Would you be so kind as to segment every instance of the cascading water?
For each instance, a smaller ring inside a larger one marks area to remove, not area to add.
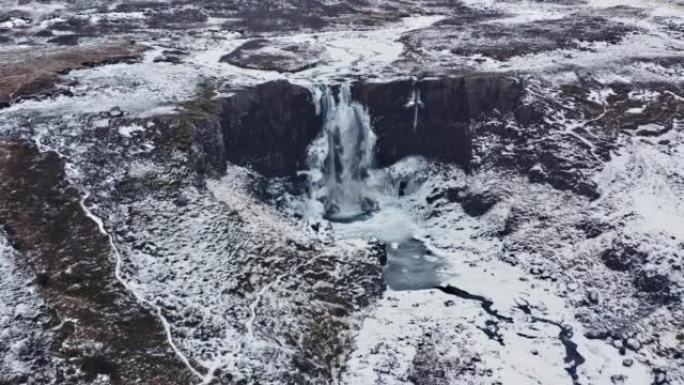
[[[370,123],[370,117],[366,108],[352,99],[350,84],[346,83],[337,89],[330,87],[316,87],[312,89],[317,111],[323,119],[323,131],[309,148],[309,177],[312,202],[319,208],[313,211],[319,213],[321,202],[323,206],[323,217],[331,222],[336,237],[346,239],[362,239],[375,238],[384,243],[388,257],[385,277],[390,288],[397,290],[412,290],[433,288],[439,284],[437,269],[442,265],[441,260],[429,251],[424,244],[413,235],[415,228],[412,218],[403,208],[399,199],[398,188],[392,178],[388,178],[387,170],[378,170],[373,168],[374,147],[376,138]],[[411,98],[417,107],[422,104],[418,94]]]
[[[330,87],[321,87],[316,90],[318,101],[317,110],[323,118],[323,134],[314,144],[310,153],[311,187],[313,197],[323,202],[325,209],[325,217],[332,221],[351,221],[365,217],[377,209],[377,203],[373,196],[373,192],[368,183],[369,172],[373,164],[373,150],[376,138],[371,128],[369,114],[362,105],[352,100],[350,83],[341,84],[337,96]]]
[[[434,227],[426,231],[421,217],[414,212],[416,201],[411,195],[419,191],[423,180],[418,176],[432,164],[421,157],[407,157],[384,169],[373,169],[375,137],[366,108],[352,99],[350,84],[344,84],[338,88],[317,87],[312,90],[317,112],[322,118],[323,126],[322,133],[309,147],[309,176],[311,196],[301,202],[302,215],[309,215],[318,224],[322,213],[335,239],[347,240],[372,239],[382,242],[387,257],[383,276],[390,290],[403,291],[435,289],[463,300],[477,302],[486,315],[483,327],[477,326],[487,338],[503,346],[524,340],[520,346],[528,346],[529,339],[539,337],[510,333],[522,327],[537,330],[539,323],[555,326],[560,330],[557,338],[565,351],[564,368],[574,384],[578,384],[578,367],[588,362],[578,349],[578,342],[573,339],[572,328],[561,322],[535,315],[540,309],[518,306],[528,317],[514,317],[512,312],[500,308],[508,295],[494,289],[488,296],[490,282],[516,289],[515,280],[510,280],[508,275],[498,276],[489,270],[432,245]],[[419,116],[425,105],[419,88],[414,85],[414,89],[404,105],[404,109],[411,109],[414,134],[419,128]],[[515,303],[523,303],[527,291],[515,293]],[[472,292],[456,285],[461,282],[477,291]],[[501,274],[510,274],[506,267]]]

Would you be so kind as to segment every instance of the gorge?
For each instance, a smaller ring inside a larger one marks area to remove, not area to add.
[[[681,1],[372,0],[349,1],[289,0],[31,1],[0,0],[0,384],[223,385],[289,384],[334,385],[672,385],[684,383],[684,253],[684,64],[684,6]]]

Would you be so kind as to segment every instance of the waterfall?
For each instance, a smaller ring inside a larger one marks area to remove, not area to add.
[[[338,88],[337,96],[331,87],[319,87],[312,91],[317,104],[316,111],[322,116],[323,128],[321,135],[311,146],[309,155],[310,177],[310,185],[312,196],[323,203],[325,210],[325,217],[332,220],[346,221],[365,216],[378,208],[368,181],[370,169],[373,165],[373,151],[376,138],[371,128],[369,113],[361,104],[352,100],[350,83],[345,83]]]

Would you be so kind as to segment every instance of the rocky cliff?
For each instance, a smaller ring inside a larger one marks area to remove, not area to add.
[[[363,81],[353,82],[353,97],[369,110],[373,130],[377,136],[375,160],[380,168],[389,165],[407,156],[416,155],[457,164],[466,169],[470,169],[472,153],[471,141],[473,136],[470,126],[484,120],[493,113],[514,115],[522,104],[523,82],[512,77],[496,75],[479,75],[463,77],[445,77],[416,80],[406,79],[382,83]],[[266,176],[293,176],[298,171],[306,169],[306,152],[309,145],[322,129],[322,121],[314,106],[318,101],[309,89],[283,81],[274,81],[261,84],[253,88],[236,91],[234,95],[217,100],[217,115],[220,123],[227,160],[242,165],[248,165]],[[339,88],[333,84],[334,91]]]

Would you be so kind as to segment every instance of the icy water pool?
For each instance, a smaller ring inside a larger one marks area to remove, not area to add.
[[[376,239],[384,244],[387,255],[387,263],[385,267],[385,279],[389,288],[393,290],[412,290],[431,289],[440,285],[442,278],[439,271],[444,265],[443,259],[433,254],[422,241],[413,237],[414,225],[410,217],[397,205],[382,205],[380,210],[371,214],[359,216],[357,220],[332,222],[337,237],[341,239]]]

